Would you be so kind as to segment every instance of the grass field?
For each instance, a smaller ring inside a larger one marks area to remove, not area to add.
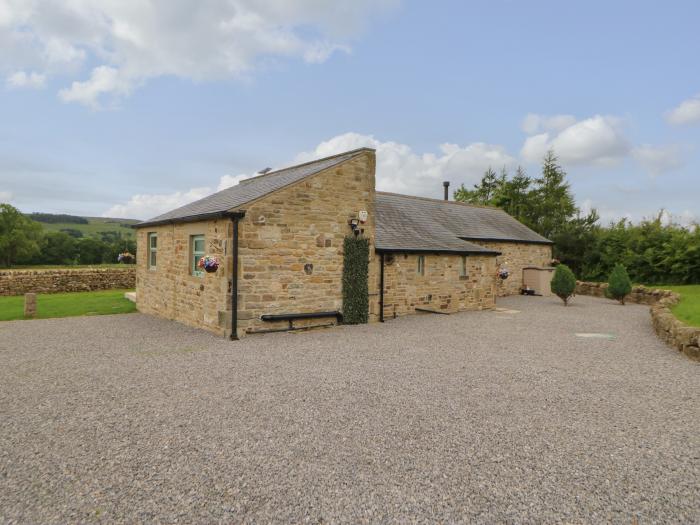
[[[72,229],[82,231],[84,236],[91,236],[100,237],[100,233],[107,232],[120,232],[124,238],[134,238],[134,231],[130,225],[140,222],[136,220],[89,217],[84,217],[90,222],[87,224],[65,223],[41,223],[43,227],[46,231],[59,231],[65,229]]]
[[[674,315],[679,319],[691,326],[700,327],[700,285],[682,285],[676,286],[671,285],[667,286],[654,286],[657,288],[668,289],[681,294],[681,300],[678,305],[672,308]]]
[[[124,293],[130,290],[105,290],[107,291],[84,292],[51,294],[39,294],[37,298],[37,318],[47,318],[126,313],[136,312],[135,304],[124,298]],[[12,296],[10,297],[0,297],[0,321],[15,320],[23,319],[24,296]]]

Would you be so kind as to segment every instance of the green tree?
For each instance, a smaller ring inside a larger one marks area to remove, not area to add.
[[[465,188],[464,184],[454,192],[454,199],[458,201],[474,204],[485,205],[492,204],[492,200],[495,196],[503,180],[503,174],[500,179],[490,166],[482,177],[481,181],[477,184],[473,186],[473,190],[469,190]]]
[[[576,279],[569,267],[564,264],[560,264],[556,266],[550,285],[552,293],[553,293],[563,300],[565,306],[567,306],[570,298],[574,294],[576,283]]]
[[[41,245],[41,262],[46,264],[65,265],[74,264],[77,257],[77,243],[75,238],[63,232],[57,231],[53,231],[46,234]]]
[[[492,204],[502,209],[515,218],[524,223],[529,225],[529,220],[532,215],[532,203],[529,196],[532,180],[525,172],[521,166],[518,166],[515,175],[509,180],[505,177],[505,172],[503,173],[494,197],[492,200]]]
[[[623,306],[625,303],[625,297],[631,292],[632,284],[624,265],[617,263],[609,276],[607,292],[611,297],[619,301]]]
[[[8,267],[20,260],[28,259],[35,255],[39,252],[39,242],[42,237],[43,230],[41,225],[29,219],[18,210],[9,204],[0,204],[0,262]]]
[[[116,256],[113,261],[109,259],[111,252],[111,246],[101,240],[91,237],[78,240],[77,249],[78,262],[81,264],[100,264],[106,262],[116,262]]]
[[[566,173],[557,162],[557,158],[551,149],[543,159],[542,176],[534,180],[534,188],[527,197],[532,206],[529,212],[530,216],[526,222],[537,232],[548,238],[561,228],[579,212],[577,208],[568,182],[566,182]]]

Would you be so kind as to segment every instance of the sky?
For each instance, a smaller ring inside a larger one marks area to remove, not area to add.
[[[533,177],[538,175],[544,153],[552,147],[566,171],[580,209],[597,208],[604,223],[624,217],[637,221],[666,209],[668,216],[685,225],[700,220],[700,12],[700,1],[549,1],[249,0],[0,0],[0,202],[8,202],[22,210],[145,219],[232,185],[266,167],[276,168],[364,146],[377,149],[377,187],[381,190],[440,198],[444,179],[453,187],[476,184],[487,167],[512,171],[520,164]]]

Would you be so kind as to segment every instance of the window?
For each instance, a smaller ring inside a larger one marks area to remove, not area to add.
[[[417,274],[420,275],[424,275],[425,273],[425,258],[423,255],[419,255],[417,261]]]
[[[459,272],[460,277],[466,277],[468,276],[467,263],[467,256],[463,256],[461,257],[460,268],[460,274]]]
[[[157,233],[148,233],[148,268],[152,270],[156,270],[157,254]]]
[[[203,270],[198,267],[198,262],[205,254],[205,240],[204,235],[194,235],[190,237],[190,266],[191,274],[194,276],[200,277],[204,275]]]

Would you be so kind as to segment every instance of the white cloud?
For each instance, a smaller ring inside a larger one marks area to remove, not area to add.
[[[59,93],[59,97],[65,102],[79,102],[95,109],[99,107],[99,99],[100,95],[107,93],[114,95],[126,95],[132,90],[132,81],[128,79],[123,78],[119,70],[108,66],[100,66],[93,69],[92,73],[89,80],[82,82],[74,81],[70,88],[62,89]]]
[[[80,75],[87,62],[95,64],[88,79],[77,78],[71,86],[61,91],[61,98],[96,107],[103,98],[121,98],[148,79],[168,75],[200,81],[245,75],[270,59],[283,58],[299,59],[311,63],[323,62],[337,51],[350,52],[348,41],[360,32],[370,17],[397,4],[398,0],[338,0],[330,3],[313,0],[217,0],[196,3],[189,0],[76,0],[0,0],[0,71],[35,70],[42,74]]]
[[[700,93],[684,101],[678,106],[672,110],[668,111],[665,115],[667,122],[674,125],[679,125],[700,123]]]
[[[516,162],[502,146],[478,142],[463,146],[447,143],[439,146],[439,153],[416,153],[407,145],[391,141],[383,142],[370,135],[364,135],[350,132],[332,138],[319,144],[313,151],[301,153],[296,159],[298,163],[335,154],[361,147],[370,147],[377,150],[376,184],[377,190],[438,197],[442,194],[442,181],[451,180],[453,190],[461,183],[468,185],[477,182],[489,166],[498,170],[503,166],[512,167]]]
[[[658,176],[677,169],[681,167],[682,163],[680,147],[676,145],[656,146],[646,144],[638,147],[633,150],[633,155],[638,162],[654,176]]]
[[[576,123],[576,119],[573,115],[563,114],[548,116],[530,113],[523,119],[521,127],[526,134],[531,135],[543,131],[560,131]]]
[[[179,191],[167,194],[141,194],[133,195],[126,203],[114,205],[102,214],[105,217],[148,219],[197,200],[237,184],[252,175],[242,174],[237,176],[227,175],[221,176],[216,189],[207,186],[192,188],[186,191]]]
[[[127,218],[136,218],[141,219],[150,218],[161,214],[189,203],[202,198],[212,193],[211,187],[200,187],[198,188],[193,188],[185,192],[176,192],[168,194],[141,194],[133,195],[127,203],[114,205],[103,214],[104,217]]]
[[[33,72],[18,71],[7,76],[6,81],[6,85],[10,88],[20,88],[39,89],[45,86],[46,79],[45,75]]]
[[[225,175],[221,177],[216,191],[220,191],[238,184],[241,181],[250,177],[252,175],[241,174],[235,176],[229,175]]]
[[[11,201],[13,197],[13,196],[12,192],[8,191],[0,191],[0,203],[7,203]]]
[[[534,125],[534,118],[527,122],[528,129],[547,129],[550,130],[527,138],[521,150],[521,155],[526,161],[534,163],[540,162],[546,150],[553,149],[561,162],[568,165],[582,164],[613,165],[627,156],[630,150],[630,146],[623,132],[621,120],[615,117],[597,115],[571,124],[570,115],[557,115],[552,122],[545,118]]]

